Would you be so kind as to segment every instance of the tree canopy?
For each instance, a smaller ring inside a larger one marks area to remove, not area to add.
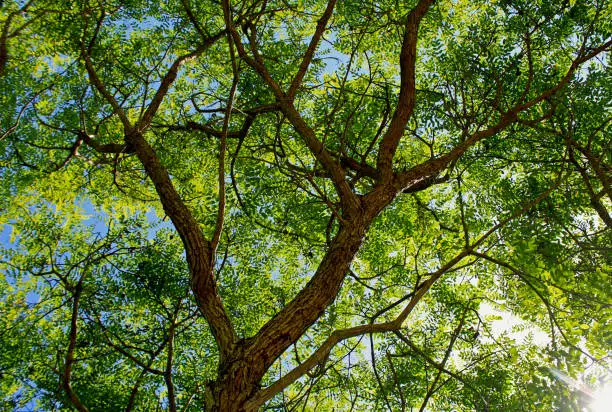
[[[584,410],[609,373],[612,254],[612,73],[609,69],[612,27],[612,7],[608,0],[408,0],[223,0],[219,1],[11,0],[0,2],[0,225],[0,400],[3,410],[154,411],[331,410]]]

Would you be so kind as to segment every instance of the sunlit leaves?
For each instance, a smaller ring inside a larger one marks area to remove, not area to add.
[[[211,237],[217,224],[221,141],[225,140],[225,215],[212,274],[240,342],[247,342],[307,285],[342,227],[346,212],[330,175],[278,103],[291,104],[337,164],[359,202],[382,180],[377,167],[379,145],[395,111],[400,82],[400,51],[408,14],[417,2],[339,1],[293,102],[284,101],[327,1],[231,1],[231,14],[242,45],[282,90],[275,90],[228,43],[222,9],[217,2],[165,1],[43,2],[3,4],[0,20],[15,35],[2,41],[9,53],[0,81],[2,114],[0,118],[1,218],[3,239],[0,299],[0,389],[3,407],[17,409],[31,402],[44,409],[69,407],[69,399],[58,383],[67,359],[72,314],[78,328],[72,386],[85,404],[105,410],[169,408],[171,375],[179,408],[203,410],[207,381],[218,378],[218,347],[191,294],[191,279],[180,237],[170,223],[178,219],[159,203],[158,192],[130,142],[131,126],[143,118],[164,78],[175,76],[149,126],[139,130],[206,239]],[[446,1],[433,5],[419,28],[414,112],[404,128],[392,166],[398,174],[432,159],[440,159],[484,130],[500,129],[471,146],[436,175],[432,185],[424,190],[397,188],[396,197],[374,220],[334,302],[273,365],[258,386],[263,388],[303,362],[336,330],[394,320],[429,278],[438,280],[418,302],[398,333],[368,334],[337,343],[327,357],[266,404],[270,408],[326,410],[428,408],[434,410],[511,410],[579,407],[585,401],[558,378],[557,370],[593,385],[610,345],[610,90],[609,50],[587,57],[610,38],[608,3],[581,1],[499,1],[489,2]],[[176,59],[203,46],[208,47],[173,73],[167,72]],[[229,96],[236,73],[236,92]],[[506,116],[511,124],[498,126]]]

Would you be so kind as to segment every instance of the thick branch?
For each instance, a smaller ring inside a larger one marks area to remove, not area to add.
[[[253,371],[259,371],[263,374],[273,362],[315,322],[335,298],[350,264],[361,244],[365,232],[371,220],[358,227],[346,226],[341,229],[312,279],[307,285],[283,310],[267,323],[253,339],[247,342],[246,355],[253,363]],[[260,392],[249,405],[253,407],[257,407],[304,374],[328,354],[332,347],[342,340],[366,333],[376,333],[395,330],[399,328],[417,304],[439,278],[480,246],[487,238],[509,222],[524,213],[545,198],[560,183],[560,179],[552,187],[496,225],[435,272],[430,273],[429,277],[418,286],[407,305],[393,321],[379,324],[360,326],[333,333],[319,349],[305,362],[276,383]]]
[[[263,374],[272,363],[316,321],[337,296],[350,264],[362,243],[366,227],[356,227],[346,226],[341,228],[313,277],[309,282],[283,310],[264,325],[247,348],[247,352],[250,358],[257,362],[253,369],[258,370]]]
[[[394,320],[382,323],[358,326],[333,332],[325,342],[305,361],[275,383],[259,392],[253,399],[249,405],[255,408],[272,398],[275,394],[281,391],[325,359],[336,344],[349,338],[358,336],[368,333],[380,333],[398,330],[418,303],[438,279],[450,270],[465,257],[473,255],[475,251],[487,238],[514,219],[522,215],[548,196],[560,183],[560,179],[555,184],[532,201],[528,203],[494,226],[473,243],[436,271],[429,274],[428,278],[419,285],[402,311]],[[275,318],[261,329],[263,330],[275,320]],[[287,325],[286,331],[291,331],[291,325]],[[286,338],[290,338],[290,332],[288,332]],[[307,287],[300,294],[309,288]],[[257,338],[261,339],[258,334]]]
[[[351,169],[357,172],[358,174],[369,177],[377,181],[380,177],[380,174],[378,170],[368,164],[364,162],[360,162],[349,156],[345,156],[343,155],[339,157],[340,163],[343,167]]]
[[[428,187],[427,182],[435,181],[438,174],[448,166],[452,161],[457,159],[471,147],[478,142],[494,135],[503,130],[513,123],[516,119],[516,113],[512,111],[503,116],[496,124],[483,131],[476,132],[463,142],[459,144],[449,152],[439,157],[431,159],[398,174],[394,180],[394,184],[397,191],[409,192],[413,192],[422,187]]]
[[[112,95],[98,76],[89,55],[90,50],[95,41],[95,34],[87,48],[83,39],[81,43],[81,53],[91,82],[112,107],[123,123],[126,144],[134,150],[155,187],[165,212],[170,217],[184,244],[191,275],[192,288],[200,310],[210,326],[220,351],[222,361],[229,356],[237,339],[231,322],[224,308],[217,290],[216,280],[214,274],[214,252],[209,241],[204,236],[197,221],[182,200],[175,188],[166,169],[160,162],[155,152],[143,136],[143,131],[148,128],[152,120],[169,88],[176,78],[180,65],[186,61],[199,55],[226,32],[221,32],[200,45],[197,50],[176,60],[164,77],[151,103],[140,120],[133,127],[121,106]],[[103,16],[97,21],[96,34],[101,25]]]
[[[322,143],[318,140],[314,131],[310,126],[308,126],[292,103],[288,102],[280,102],[281,109],[296,131],[314,156],[329,173],[332,181],[340,198],[345,217],[358,214],[361,208],[359,200],[350,187],[346,179],[346,172],[342,167],[331,155]]]
[[[398,321],[399,317],[392,321],[376,324],[362,325],[341,330],[334,331],[318,349],[306,360],[270,386],[261,391],[249,402],[248,407],[255,409],[301,377],[317,365],[323,363],[327,358],[334,346],[340,342],[350,338],[360,336],[369,333],[383,333],[399,329],[402,323]]]
[[[422,19],[435,0],[421,0],[408,16],[404,35],[400,57],[400,91],[397,106],[388,129],[381,142],[378,155],[377,164],[377,168],[382,174],[384,180],[390,180],[392,176],[392,164],[394,155],[407,123],[414,109],[416,98],[415,74],[416,56],[419,26]]]
[[[85,131],[76,131],[76,133],[83,142],[88,146],[92,148],[96,151],[100,153],[111,153],[115,154],[124,153],[130,153],[132,152],[128,145],[115,143],[101,144],[95,140],[93,136],[88,135]]]
[[[153,149],[139,132],[135,131],[126,136],[126,142],[132,146],[146,170],[154,185],[159,196],[165,212],[170,217],[182,240],[185,247],[192,279],[192,288],[197,300],[199,308],[211,327],[212,332],[220,349],[222,360],[230,353],[237,338],[230,320],[224,308],[217,290],[216,280],[213,272],[214,266],[213,250],[209,241],[205,239],[197,221],[181,199],[172,182],[166,169],[159,161]]]

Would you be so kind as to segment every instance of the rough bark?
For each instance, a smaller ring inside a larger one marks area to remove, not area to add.
[[[217,290],[214,268],[213,252],[210,243],[204,236],[197,222],[176,191],[165,168],[159,161],[153,149],[139,132],[135,131],[126,136],[126,141],[133,146],[139,158],[155,186],[165,211],[171,219],[186,249],[186,254],[191,276],[192,288],[200,310],[208,322],[219,347],[222,360],[229,356],[237,339],[230,320],[224,308]]]

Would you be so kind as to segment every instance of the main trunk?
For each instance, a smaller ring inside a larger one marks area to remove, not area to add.
[[[255,370],[255,363],[245,357],[230,361],[220,367],[219,373],[216,381],[210,382],[207,386],[206,401],[207,411],[222,412],[234,412],[253,411],[258,408],[249,407],[245,405],[257,392],[259,388],[258,384],[265,371]]]
[[[392,187],[382,187],[366,201],[360,214],[344,224],[336,235],[313,277],[308,283],[286,307],[267,323],[255,336],[238,342],[230,348],[226,348],[227,357],[221,359],[217,379],[207,386],[207,411],[256,411],[261,404],[269,399],[267,395],[262,397],[259,384],[268,369],[288,347],[298,339],[321,315],[336,297],[349,267],[360,247],[370,224],[382,209],[391,202],[395,194]]]

